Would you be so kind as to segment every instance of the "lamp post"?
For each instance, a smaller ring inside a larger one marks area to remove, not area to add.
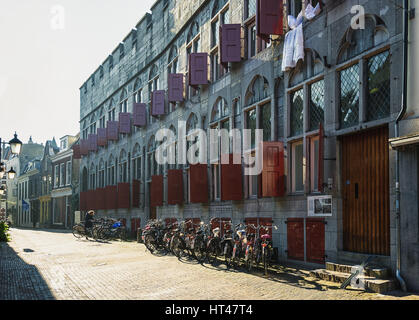
[[[17,137],[17,135],[15,131],[14,138],[9,141],[10,149],[12,154],[17,155],[19,155],[21,151],[22,147],[22,143]],[[0,179],[2,179],[6,173],[6,168],[5,163],[1,162],[2,156],[2,140],[0,137]],[[8,176],[6,176],[10,179],[14,179],[16,175],[16,173],[13,169],[13,167],[7,172]],[[3,142],[3,146],[7,143]]]

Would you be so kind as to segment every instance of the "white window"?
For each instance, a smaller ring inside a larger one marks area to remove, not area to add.
[[[292,146],[292,191],[295,192],[304,192],[304,168],[303,164],[304,158],[303,145],[303,141],[298,141],[300,142],[293,143]]]
[[[55,188],[58,187],[59,181],[59,167],[60,166],[56,165],[54,171],[54,186]]]
[[[61,164],[60,165],[60,185],[61,187],[65,185],[65,164],[63,163]]]
[[[66,185],[70,185],[71,183],[71,161],[68,161],[66,167],[67,171],[66,169]]]

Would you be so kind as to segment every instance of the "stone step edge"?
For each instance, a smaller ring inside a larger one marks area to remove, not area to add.
[[[393,279],[387,280],[374,278],[374,277],[365,276],[361,277],[365,282],[368,289],[376,293],[380,293],[380,294],[395,290],[396,288],[396,283]],[[319,269],[310,271],[310,276],[314,278],[320,279],[326,281],[338,283],[342,283],[351,276],[349,273],[345,273],[327,270],[325,269]]]
[[[389,279],[389,271],[387,268],[367,267],[365,269],[368,276],[380,279],[385,280]],[[351,274],[353,266],[349,265],[334,263],[330,262],[326,262],[326,270],[331,271]]]

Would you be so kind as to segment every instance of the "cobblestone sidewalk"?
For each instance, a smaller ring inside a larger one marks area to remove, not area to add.
[[[22,299],[26,300],[49,299],[69,299],[73,300],[96,299],[114,300],[125,299],[208,299],[215,300],[234,299],[259,300],[266,299],[273,300],[342,299],[347,300],[360,299],[364,300],[381,299],[419,299],[418,295],[406,295],[396,292],[386,296],[351,290],[340,290],[336,284],[322,282],[308,277],[304,271],[289,268],[280,270],[266,279],[262,274],[251,274],[226,270],[224,266],[199,265],[194,261],[179,261],[173,256],[157,257],[148,253],[143,245],[133,242],[123,243],[119,242],[105,243],[84,240],[76,240],[71,233],[60,231],[11,229],[12,242],[0,246],[0,299],[5,300]]]

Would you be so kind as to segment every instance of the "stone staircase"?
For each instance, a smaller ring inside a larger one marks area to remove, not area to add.
[[[364,281],[366,290],[382,294],[387,292],[392,291],[397,289],[397,283],[393,278],[392,280],[390,274],[389,269],[372,266],[365,268],[365,275],[359,278]],[[319,279],[326,281],[338,283],[342,283],[350,277],[352,270],[353,266],[326,262],[326,269],[319,269],[310,271],[310,276]]]

